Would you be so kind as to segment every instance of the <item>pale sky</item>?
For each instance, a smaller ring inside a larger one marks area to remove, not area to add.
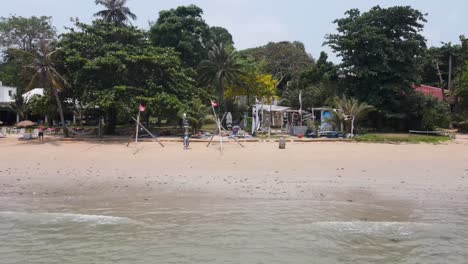
[[[209,26],[221,26],[227,28],[233,36],[236,48],[243,49],[263,45],[271,41],[292,41],[297,40],[303,42],[311,55],[317,57],[322,50],[327,51],[335,62],[337,61],[328,47],[322,47],[325,34],[335,32],[335,26],[332,21],[343,16],[345,11],[352,8],[357,8],[364,11],[375,5],[386,7],[396,5],[410,5],[428,15],[424,33],[429,45],[439,46],[441,42],[450,42],[459,43],[458,37],[462,34],[468,36],[468,19],[464,14],[468,9],[468,0],[373,0],[326,0],[320,1],[306,0],[164,0],[129,0],[128,5],[139,18],[133,24],[146,29],[149,27],[147,22],[156,20],[160,10],[168,9],[183,5],[196,4],[204,10],[204,17]],[[48,15],[53,17],[54,24],[60,33],[64,31],[64,26],[71,26],[70,17],[77,17],[84,22],[89,22],[100,8],[94,4],[94,0],[1,0],[0,9],[0,16],[5,17],[14,14],[28,17],[34,15]]]

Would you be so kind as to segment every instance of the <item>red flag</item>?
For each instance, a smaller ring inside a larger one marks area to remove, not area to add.
[[[139,107],[139,111],[141,112],[145,112],[146,111],[146,107],[140,104]]]
[[[215,101],[211,100],[211,103],[212,107],[217,107],[218,105]]]

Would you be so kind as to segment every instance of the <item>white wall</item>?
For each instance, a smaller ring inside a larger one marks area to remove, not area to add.
[[[2,86],[0,83],[0,103],[8,103],[13,101],[13,98],[8,94],[14,95],[17,93],[17,89],[13,87]]]

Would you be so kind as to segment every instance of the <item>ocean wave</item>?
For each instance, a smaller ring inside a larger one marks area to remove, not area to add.
[[[384,221],[380,222],[364,221],[325,221],[321,222],[314,222],[313,225],[317,225],[321,228],[330,229],[334,229],[341,232],[353,233],[368,234],[391,233],[401,235],[409,235],[418,230],[423,230],[433,225],[428,223],[414,222],[398,222]]]
[[[101,225],[124,224],[136,224],[140,223],[127,217],[123,217],[100,215],[77,214],[73,213],[38,213],[16,212],[0,212],[0,217],[7,218],[11,220],[26,221],[32,221],[43,224],[52,223],[74,222],[77,223],[87,223]]]

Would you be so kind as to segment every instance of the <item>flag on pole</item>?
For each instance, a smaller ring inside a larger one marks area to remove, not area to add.
[[[212,107],[217,107],[218,105],[215,101],[211,100],[211,103]]]
[[[146,107],[141,104],[139,106],[139,112],[145,112],[146,111]]]

